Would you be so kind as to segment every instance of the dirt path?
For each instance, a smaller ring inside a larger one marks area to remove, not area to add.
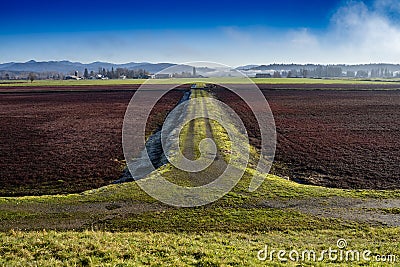
[[[144,213],[155,212],[164,212],[172,209],[171,207],[158,203],[148,203],[136,201],[128,201],[119,201],[88,203],[65,204],[47,203],[12,203],[0,205],[0,231],[7,231],[11,229],[30,230],[52,229],[65,230],[96,229],[110,220],[117,219],[128,219]],[[400,199],[388,199],[384,200],[372,199],[361,199],[337,197],[327,198],[313,198],[282,200],[264,200],[254,204],[246,204],[245,207],[252,208],[274,209],[285,210],[296,210],[308,214],[320,217],[341,219],[347,221],[351,221],[393,227],[400,227]],[[4,214],[8,214],[7,218],[4,218]]]
[[[112,219],[129,217],[146,212],[154,212],[170,209],[166,206],[158,203],[150,203],[135,201],[126,201],[118,201],[87,203],[66,204],[46,203],[13,203],[0,205],[0,231],[8,231],[12,229],[25,230],[40,230],[44,229],[65,230],[71,230],[92,229],[94,225],[101,225],[102,223]]]
[[[200,156],[200,141],[206,138],[214,139],[212,126],[207,118],[209,108],[203,99],[206,96],[205,91],[197,90],[192,90],[191,99],[196,101],[191,102],[187,108],[187,117],[197,118],[187,122],[187,124],[182,130],[185,134],[181,134],[180,139],[182,147],[182,153],[185,158],[191,161],[199,160]],[[220,151],[217,148],[216,154],[206,152],[206,155],[201,155],[207,158],[213,159],[212,164],[200,172],[184,172],[176,168],[170,173],[165,174],[168,180],[178,185],[190,187],[196,187],[208,184],[214,180],[222,174],[226,168],[227,165],[223,158]]]
[[[223,173],[226,168],[227,164],[223,159],[221,153],[217,148],[217,153],[213,162],[209,167],[202,171],[195,173],[190,173],[189,175],[192,186],[200,186],[208,184],[213,181]],[[214,140],[213,132],[212,127],[208,118],[208,108],[205,101],[202,101],[201,106],[196,107],[197,115],[202,118],[196,121],[200,123],[206,127],[203,127],[204,135],[205,138],[209,138]],[[194,159],[193,153],[198,149],[196,148],[199,144],[195,138],[194,133],[195,135],[194,128],[193,131],[189,132],[188,140],[194,140],[191,143],[191,149],[188,154],[190,158]],[[203,97],[205,96],[198,91],[198,97]],[[214,157],[214,154],[209,156]]]
[[[350,221],[354,221],[372,224],[375,225],[400,226],[400,199],[362,199],[338,197],[324,198],[319,198],[292,199],[288,200],[264,200],[257,204],[258,207],[285,209],[293,209],[305,213],[328,218],[337,218]]]

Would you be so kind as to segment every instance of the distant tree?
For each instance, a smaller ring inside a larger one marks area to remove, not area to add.
[[[5,79],[8,80],[10,79],[10,76],[7,72],[5,75]]]
[[[36,79],[36,75],[33,73],[29,73],[28,78],[28,80],[32,81],[31,82],[31,83]]]
[[[303,79],[304,78],[308,77],[308,73],[307,69],[302,69],[301,71]]]
[[[111,73],[107,68],[106,75],[104,75],[110,79],[112,79],[112,77]]]
[[[275,71],[273,75],[273,78],[281,78],[281,75],[279,71]]]
[[[316,67],[315,70],[315,77],[319,78],[323,77],[324,73],[323,75],[324,70],[323,66],[320,65]]]
[[[386,68],[384,72],[384,77],[386,78],[393,77],[393,73],[388,69]]]
[[[85,68],[84,71],[84,78],[87,79],[89,78],[89,73],[87,68]]]
[[[381,77],[380,70],[378,69],[372,69],[371,72],[371,77],[375,78],[379,78]]]
[[[297,77],[298,75],[298,73],[296,69],[293,69],[289,71],[290,73],[290,77]]]
[[[347,71],[346,76],[352,78],[353,78],[357,75],[356,74],[354,71],[349,71],[351,70]]]
[[[368,72],[363,70],[359,70],[358,72],[357,70],[356,77],[359,78],[368,78]]]

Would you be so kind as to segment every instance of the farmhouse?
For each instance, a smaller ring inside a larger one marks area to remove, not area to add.
[[[67,75],[66,77],[65,75],[65,80],[80,80],[81,78],[77,76],[73,75]]]

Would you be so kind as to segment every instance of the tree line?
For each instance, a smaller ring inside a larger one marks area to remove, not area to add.
[[[345,71],[339,66],[331,66],[318,66],[312,69],[305,69],[307,68],[278,71],[274,71],[271,77],[278,78],[282,77],[295,78],[303,77],[306,78],[332,78],[337,77],[360,78],[400,78],[400,71],[394,72],[386,68],[382,68],[367,70],[359,70],[355,71],[349,70]]]
[[[97,73],[92,70],[90,73],[86,67],[83,74],[83,78],[87,79],[94,78],[99,75],[106,78],[111,79],[118,79],[122,78],[135,79],[145,79],[150,77],[150,73],[147,71],[143,69],[135,69],[131,70],[126,68],[118,68],[114,69],[112,66],[111,70],[103,68],[99,68],[98,72]]]
[[[86,67],[82,73],[77,72],[79,71],[75,71],[68,73],[63,73],[51,71],[49,72],[38,72],[4,71],[0,71],[0,80],[31,80],[29,81],[38,80],[48,79],[57,80],[62,80],[69,76],[78,76],[79,78],[90,79],[95,79],[101,77],[101,78],[116,79],[126,78],[131,79],[145,79],[150,78],[150,73],[143,69],[136,69],[132,70],[125,68],[112,68],[111,70],[103,68],[99,68],[98,71],[89,71]]]

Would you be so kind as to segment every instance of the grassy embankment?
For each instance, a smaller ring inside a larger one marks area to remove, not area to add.
[[[220,200],[204,207],[192,208],[172,208],[162,205],[147,195],[134,183],[112,185],[78,194],[51,196],[7,198],[0,198],[0,223],[2,229],[13,228],[31,229],[31,231],[7,231],[0,234],[0,264],[14,266],[31,264],[40,266],[65,264],[70,265],[135,265],[183,266],[191,264],[195,266],[249,266],[271,264],[271,262],[259,262],[256,257],[258,251],[266,245],[275,250],[286,249],[313,249],[319,252],[330,247],[335,249],[337,238],[345,238],[348,242],[348,248],[355,250],[370,249],[373,253],[400,255],[400,229],[319,217],[302,213],[293,209],[268,208],[261,205],[263,200],[279,200],[317,198],[341,197],[362,199],[367,198],[400,198],[400,191],[343,190],[296,184],[275,176],[257,173],[251,168],[252,164],[247,168],[244,176],[235,188]],[[205,136],[204,127],[205,120],[199,119],[193,124],[196,130],[188,140],[188,129],[182,131],[181,138],[183,146],[188,142],[196,143]],[[229,150],[230,145],[226,135],[217,122],[211,122],[214,139],[221,152]],[[253,174],[266,176],[265,182],[255,193],[246,191]],[[173,166],[165,165],[160,171],[176,180],[185,179]],[[122,203],[134,206],[133,210],[123,210],[117,206]],[[325,261],[319,265],[309,262],[304,265],[327,266],[334,264]],[[109,211],[100,210],[98,205],[108,204]],[[83,231],[60,230],[71,228],[68,223]],[[41,231],[42,228],[60,229],[56,231]],[[196,91],[196,96],[205,96],[205,92]],[[252,149],[252,159],[257,158],[256,151]],[[353,266],[359,263],[349,262],[346,266]],[[229,159],[229,154],[224,154],[225,160]],[[275,259],[274,264],[278,265],[279,261]]]

